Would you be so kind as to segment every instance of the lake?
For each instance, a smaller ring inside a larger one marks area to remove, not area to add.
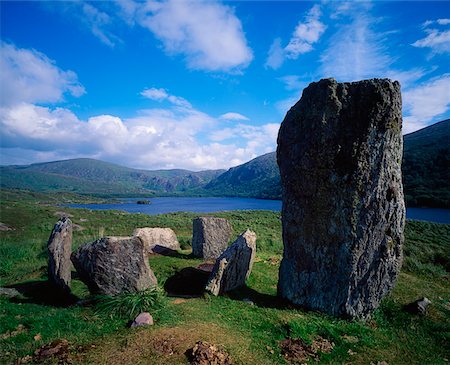
[[[159,198],[148,198],[152,202],[149,205],[137,204],[137,200],[142,200],[142,198],[136,199],[122,199],[122,203],[108,204],[71,204],[70,207],[79,208],[85,208],[95,210],[120,210],[132,213],[140,213],[152,215],[175,212],[191,212],[208,213],[221,211],[242,210],[262,210],[281,211],[281,201],[277,200],[270,200],[247,198],[231,198],[209,197],[161,197]],[[408,219],[450,224],[450,210],[444,209],[418,208],[407,208],[407,217]]]

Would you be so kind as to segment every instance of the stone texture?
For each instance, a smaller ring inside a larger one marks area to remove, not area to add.
[[[146,227],[144,228],[138,228],[134,230],[133,235],[140,238],[144,244],[145,249],[150,253],[159,253],[165,249],[168,249],[176,251],[180,249],[180,245],[178,241],[175,233],[172,229],[168,228],[152,228]]]
[[[428,307],[431,303],[431,302],[427,297],[423,297],[405,306],[406,311],[413,314],[417,314],[426,315],[427,313]]]
[[[218,295],[243,286],[250,275],[252,268],[256,252],[256,234],[250,230],[246,230],[243,234],[241,234],[233,244],[217,259],[214,267],[207,284],[205,290],[214,295]]]
[[[47,244],[48,254],[48,277],[53,286],[64,293],[70,293],[71,275],[71,262],[70,258],[72,250],[72,221],[67,217],[62,217],[55,225],[52,231]]]
[[[281,173],[283,202],[282,217],[284,252],[280,268],[278,289],[279,295],[295,304],[341,317],[365,319],[394,285],[401,266],[405,210],[401,174],[402,146],[402,119],[400,85],[387,79],[375,79],[350,83],[338,83],[333,79],[325,79],[307,86],[300,99],[287,114],[280,128],[278,139],[277,160]]]
[[[137,316],[131,324],[131,327],[147,326],[155,324],[154,323],[153,318],[150,313],[146,312],[142,312]]]
[[[200,217],[193,220],[193,229],[192,248],[194,256],[206,259],[217,259],[227,247],[233,231],[232,227],[228,220],[224,218],[208,217]]]
[[[91,293],[95,294],[116,295],[125,292],[135,292],[144,290],[157,285],[157,280],[152,271],[148,263],[148,256],[143,243],[138,237],[105,237],[82,246],[72,254],[71,259],[81,279],[88,287]]]

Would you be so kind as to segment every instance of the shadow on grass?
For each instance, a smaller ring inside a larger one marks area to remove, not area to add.
[[[57,289],[48,281],[38,280],[40,281],[31,281],[12,285],[7,287],[16,289],[23,297],[10,298],[11,302],[22,303],[29,303],[59,307],[66,307],[74,304],[80,299],[73,294],[62,292]]]
[[[207,271],[192,267],[187,267],[177,272],[172,276],[167,279],[164,285],[164,288],[168,296],[182,297],[189,298],[198,297],[202,297],[204,293],[204,289],[207,283],[210,273]]]
[[[172,257],[182,259],[194,259],[198,257],[194,257],[192,253],[187,254],[179,253],[178,251],[170,249],[166,247],[158,245],[157,245],[152,248],[153,254],[154,255],[158,255]]]
[[[291,309],[293,308],[292,304],[281,298],[275,295],[261,293],[245,285],[226,294],[230,299],[242,301],[249,301],[253,302],[256,306],[264,308],[285,309]]]

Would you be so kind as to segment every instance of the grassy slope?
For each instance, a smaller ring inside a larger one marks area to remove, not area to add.
[[[318,313],[283,307],[275,298],[279,260],[282,252],[279,214],[272,212],[229,212],[214,215],[230,218],[236,234],[248,227],[256,231],[258,238],[258,257],[247,287],[227,297],[181,300],[167,299],[167,308],[155,314],[157,324],[150,328],[131,330],[124,327],[123,321],[99,316],[89,307],[60,308],[42,304],[39,295],[17,302],[0,298],[0,334],[14,330],[18,324],[25,324],[27,331],[11,338],[0,339],[0,363],[11,363],[18,357],[32,353],[36,348],[57,338],[66,338],[73,344],[96,344],[86,354],[74,362],[100,364],[186,364],[184,351],[200,339],[223,345],[238,364],[286,364],[278,349],[278,341],[289,335],[309,339],[318,334],[333,340],[336,344],[335,351],[321,357],[321,364],[341,363],[366,364],[383,360],[391,364],[444,364],[450,353],[448,342],[450,323],[449,313],[450,287],[445,266],[450,255],[450,226],[428,223],[408,222],[406,231],[405,264],[395,289],[368,323],[342,321]],[[137,226],[166,226],[174,229],[184,247],[189,244],[191,237],[191,224],[194,214],[180,213],[152,216],[111,211],[93,211],[64,208],[47,205],[57,198],[44,194],[8,193],[2,192],[0,197],[2,203],[0,221],[14,227],[14,231],[0,232],[0,264],[1,285],[32,283],[41,285],[45,278],[46,260],[45,245],[56,218],[54,212],[63,210],[73,214],[73,221],[85,229],[74,233],[74,247],[92,240],[101,235],[128,235]],[[190,258],[186,251],[179,257],[154,256],[150,262],[161,284],[180,268],[199,264],[200,260]],[[426,295],[433,303],[428,317],[423,318],[403,313],[401,305]],[[85,286],[77,280],[73,280],[73,291],[80,297],[88,295]],[[162,342],[173,343],[173,355],[160,353],[156,344]],[[250,297],[257,305],[251,306],[238,299]],[[358,342],[350,343],[343,335],[356,337]],[[66,195],[64,199],[73,201],[76,197]],[[39,333],[42,338],[36,341],[32,337]],[[349,355],[350,348],[355,355]]]

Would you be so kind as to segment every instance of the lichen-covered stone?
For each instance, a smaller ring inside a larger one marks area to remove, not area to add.
[[[168,228],[155,228],[146,227],[142,228],[138,228],[133,231],[133,236],[139,237],[143,241],[145,249],[150,253],[159,253],[167,249],[176,251],[180,249],[180,245],[178,241],[175,233],[172,229]]]
[[[338,83],[333,79],[325,79],[308,86],[303,92],[302,98],[288,112],[281,126],[278,138],[277,159],[281,175],[283,199],[282,217],[284,252],[279,274],[278,292],[280,296],[296,304],[338,316],[350,318],[366,318],[393,286],[401,266],[405,211],[401,173],[402,147],[402,122],[400,84],[386,79],[375,79],[350,83]]]
[[[72,254],[71,259],[81,279],[88,287],[91,293],[95,294],[114,295],[126,292],[135,292],[144,290],[157,285],[157,280],[148,263],[148,255],[141,240],[137,237],[105,237],[82,246]]]
[[[64,293],[70,293],[71,277],[71,262],[70,258],[72,250],[72,221],[67,217],[62,217],[55,225],[52,231],[47,244],[48,254],[48,278],[54,287]]]
[[[241,234],[231,246],[227,248],[217,260],[209,278],[205,290],[214,295],[218,295],[243,286],[250,275],[252,268],[256,252],[256,234],[250,230],[246,230],[243,234]]]
[[[192,250],[194,256],[206,259],[217,259],[227,247],[233,231],[232,227],[228,220],[224,218],[208,217],[200,217],[193,220],[193,227]]]

